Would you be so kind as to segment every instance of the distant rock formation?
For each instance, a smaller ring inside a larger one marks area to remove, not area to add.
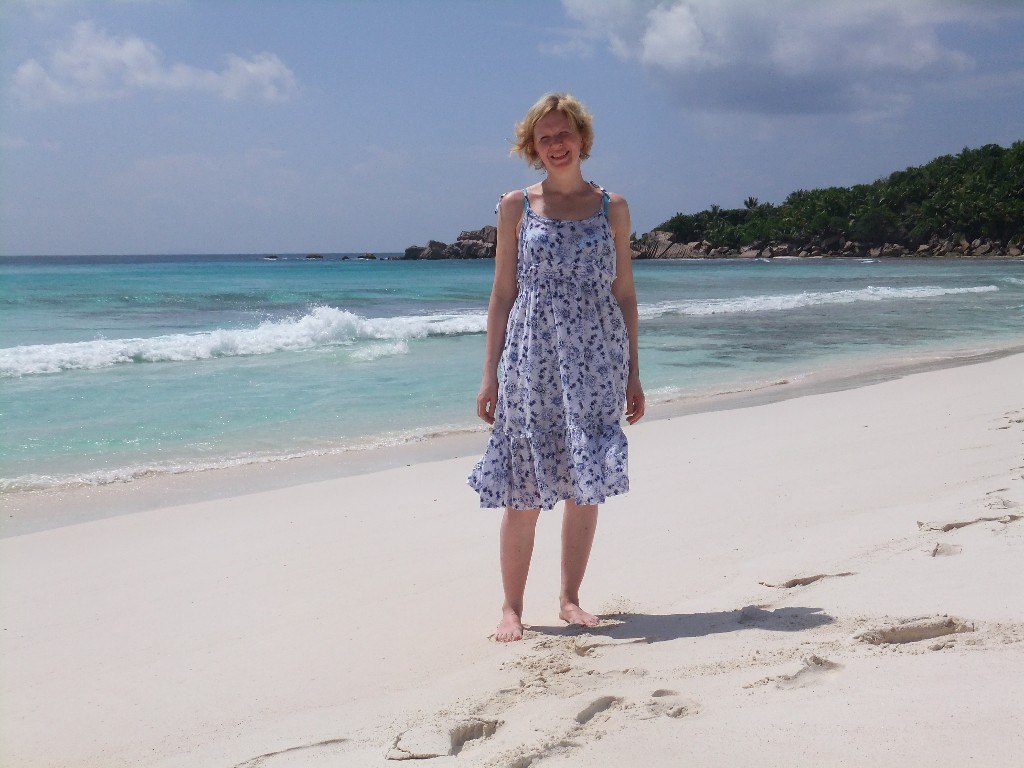
[[[697,250],[701,243],[674,243],[669,233],[658,230],[654,230],[632,241],[633,258],[648,259],[692,258],[697,255]]]
[[[403,259],[414,260],[490,258],[494,257],[496,242],[496,227],[488,225],[478,230],[470,230],[461,232],[456,241],[450,245],[440,241],[429,240],[426,246],[413,245],[405,249]]]
[[[738,248],[714,247],[707,240],[684,243],[674,242],[669,233],[655,230],[631,241],[633,259],[721,258],[776,258],[780,257],[801,258],[835,257],[898,258],[930,257],[937,258],[1021,258],[1023,243],[1012,241],[1006,243],[985,239],[968,240],[951,238],[941,239],[936,237],[912,251],[903,245],[888,243],[878,246],[872,246],[838,237],[831,237],[803,243],[785,242],[751,243]]]
[[[735,258],[780,258],[855,257],[869,258],[924,257],[953,258],[1021,258],[1024,244],[1015,240],[1005,243],[983,239],[933,238],[913,251],[899,244],[886,243],[880,246],[871,246],[836,236],[814,240],[806,243],[785,242],[751,243],[738,248],[714,247],[708,241],[674,242],[669,232],[654,230],[631,240],[632,258],[639,259]],[[407,248],[402,259],[415,260],[494,258],[496,243],[496,227],[486,226],[478,230],[463,231],[452,245],[431,239],[426,246],[413,245]]]

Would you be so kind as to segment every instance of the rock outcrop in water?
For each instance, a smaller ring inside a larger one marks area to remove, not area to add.
[[[412,260],[487,258],[494,258],[496,239],[496,227],[488,225],[478,230],[469,230],[461,232],[456,241],[450,245],[440,241],[430,240],[426,246],[414,245],[406,248],[403,259]]]

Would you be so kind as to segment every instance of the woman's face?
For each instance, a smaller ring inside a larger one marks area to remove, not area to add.
[[[556,110],[547,114],[536,123],[533,134],[535,150],[544,167],[549,171],[571,167],[579,163],[582,146],[581,136],[570,120],[563,112]]]

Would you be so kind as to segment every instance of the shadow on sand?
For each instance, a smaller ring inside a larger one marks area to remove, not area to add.
[[[833,623],[835,619],[820,608],[802,607],[784,607],[768,610],[753,605],[729,611],[684,614],[655,614],[625,613],[601,615],[602,624],[596,627],[530,625],[527,630],[539,634],[553,636],[572,636],[584,634],[607,637],[611,639],[659,642],[691,637],[698,637],[753,628],[781,632],[797,632]]]

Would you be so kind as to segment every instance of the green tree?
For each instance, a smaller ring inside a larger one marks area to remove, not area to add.
[[[741,209],[724,209],[716,203],[695,214],[679,213],[656,228],[670,233],[677,242],[699,240],[732,247],[771,240],[801,242],[845,236],[872,246],[888,242],[913,246],[935,237],[991,238],[1005,242],[1013,239],[1024,240],[1024,141],[1017,141],[1007,148],[992,144],[937,158],[924,165],[905,169],[868,184],[808,190],[796,189],[779,206],[759,202],[755,196],[747,197]]]

